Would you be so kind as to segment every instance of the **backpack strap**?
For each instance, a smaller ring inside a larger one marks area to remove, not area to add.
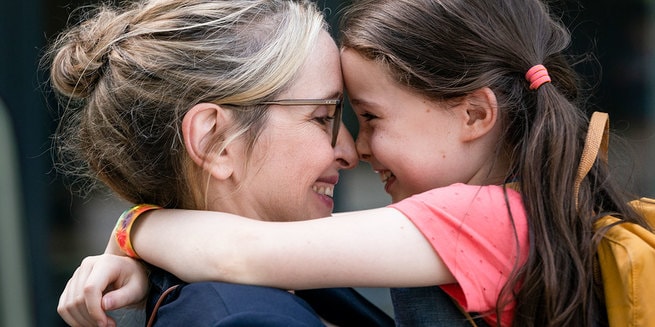
[[[578,207],[578,198],[579,188],[582,181],[590,171],[599,155],[602,161],[608,162],[609,132],[609,117],[607,113],[599,112],[594,112],[591,117],[578,169],[574,186],[574,196],[576,208]],[[600,285],[599,290],[601,293],[598,297],[605,298],[600,266],[597,258],[592,262],[593,276],[593,280],[596,285]]]
[[[591,117],[583,151],[581,157],[574,186],[574,198],[576,202],[576,208],[578,203],[578,198],[579,188],[582,181],[591,169],[598,156],[604,161],[607,162],[608,158],[609,136],[609,116],[607,113],[599,112],[594,112]]]
[[[455,300],[451,298],[452,301],[459,310],[464,316],[468,322],[472,327],[478,327],[475,321],[469,312],[468,312]]]
[[[153,326],[156,318],[157,312],[169,294],[180,286],[180,284],[178,284],[170,287],[163,292],[160,296],[155,305],[149,318],[146,326],[149,327]]]

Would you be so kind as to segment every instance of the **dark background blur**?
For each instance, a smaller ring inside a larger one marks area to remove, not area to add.
[[[0,326],[64,326],[56,312],[58,297],[66,282],[84,256],[101,253],[117,216],[129,205],[103,192],[83,199],[73,195],[52,169],[50,138],[57,120],[57,110],[47,89],[45,76],[38,64],[48,41],[65,26],[73,9],[95,1],[47,0],[3,0],[0,4]],[[641,194],[655,197],[655,128],[655,2],[647,0],[590,0],[578,1],[560,0],[551,1],[574,35],[572,51],[575,55],[590,52],[587,61],[575,67],[590,81],[591,102],[610,114],[614,130],[636,146],[636,161],[625,163],[627,175],[632,178]],[[345,172],[337,192],[337,211],[364,208],[387,204],[388,198],[366,165],[361,165],[356,170]],[[320,4],[326,8],[329,20],[334,24],[339,10],[348,1],[320,0]],[[390,310],[383,293],[370,292],[371,296],[386,309]],[[351,129],[355,128],[351,113],[344,118]]]

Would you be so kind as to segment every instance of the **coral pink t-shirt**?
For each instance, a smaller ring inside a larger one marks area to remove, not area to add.
[[[519,193],[509,188],[505,191],[502,186],[483,186],[460,184],[454,184],[447,187],[434,189],[411,197],[389,206],[400,211],[412,221],[430,243],[456,279],[457,284],[441,285],[442,289],[457,301],[466,311],[479,313],[494,312],[501,289],[505,285],[514,266],[524,264],[528,254],[528,230],[525,210]],[[502,326],[511,326],[515,304],[512,302],[502,310]],[[495,325],[497,318],[495,314],[485,316],[486,321]],[[508,203],[512,213],[512,219],[508,213]],[[520,257],[517,263],[517,253]]]

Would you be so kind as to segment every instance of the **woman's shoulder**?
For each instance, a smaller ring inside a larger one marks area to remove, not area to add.
[[[325,326],[312,308],[303,300],[289,292],[276,288],[216,282],[196,282],[198,283],[182,284],[172,293],[168,297],[156,311],[156,326],[182,325],[205,326],[257,325],[265,321],[267,326]]]

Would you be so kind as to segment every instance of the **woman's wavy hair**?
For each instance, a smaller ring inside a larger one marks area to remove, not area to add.
[[[219,154],[227,143],[238,137],[245,137],[250,149],[266,123],[266,106],[255,105],[274,98],[291,84],[316,43],[320,31],[327,29],[323,15],[310,0],[144,0],[122,8],[103,5],[85,11],[80,23],[68,28],[54,41],[43,62],[50,67],[50,83],[58,96],[62,112],[59,126],[53,141],[57,168],[85,191],[90,191],[100,180],[126,200],[135,203],[151,203],[166,207],[202,209],[204,199],[203,186],[198,185],[200,170],[187,156],[182,142],[181,123],[186,112],[196,104],[203,102],[237,105],[240,110],[233,110],[234,125],[216,139],[212,150]]]
[[[610,212],[620,214],[625,220],[646,224],[626,204],[629,195],[612,180],[608,166],[599,160],[581,186],[577,206],[573,197],[574,183],[588,124],[579,80],[564,53],[570,42],[570,36],[566,28],[554,19],[546,5],[537,0],[357,0],[344,14],[340,28],[340,39],[343,47],[355,50],[365,58],[381,63],[398,84],[436,101],[457,98],[484,87],[489,87],[496,95],[504,132],[497,153],[510,158],[510,168],[505,179],[518,181],[528,218],[530,250],[525,266],[515,266],[511,277],[498,299],[496,314],[512,299],[516,304],[513,326],[592,326],[596,320],[606,320],[593,278],[593,268],[598,239],[594,236],[593,223],[600,215]],[[530,90],[524,74],[536,64],[544,64],[553,80],[536,90]]]

